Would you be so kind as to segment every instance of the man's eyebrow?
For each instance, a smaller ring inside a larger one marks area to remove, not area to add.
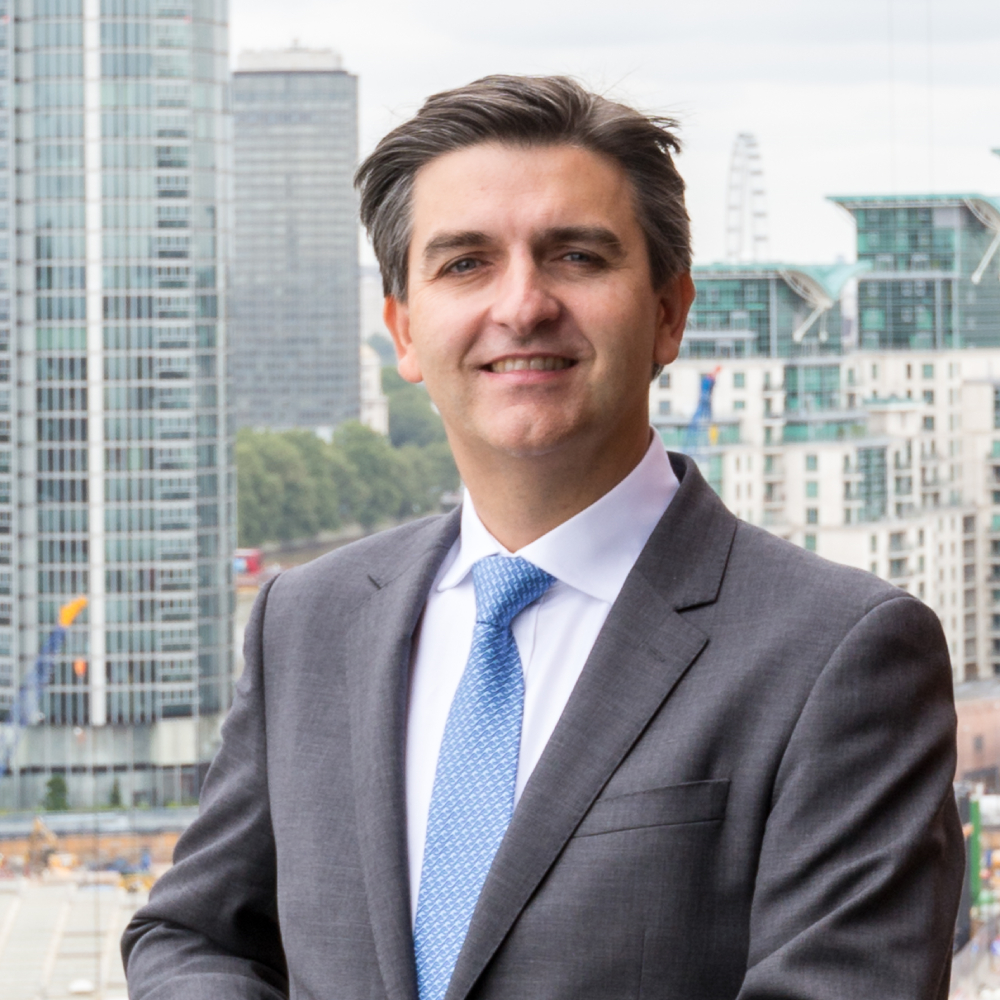
[[[456,250],[480,248],[489,244],[490,240],[486,233],[479,231],[444,232],[430,239],[423,250],[422,255],[425,260],[433,258],[441,254]]]
[[[619,257],[624,256],[625,252],[622,242],[611,230],[601,226],[570,226],[554,228],[545,231],[538,242],[544,245],[549,244],[557,245],[579,243],[597,245],[601,247],[612,256]]]

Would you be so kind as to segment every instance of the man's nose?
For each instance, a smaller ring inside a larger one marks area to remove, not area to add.
[[[515,335],[524,336],[531,334],[542,324],[557,319],[561,310],[560,302],[548,286],[545,276],[533,260],[515,260],[508,265],[496,287],[496,296],[491,308],[491,317],[494,322],[511,330]]]

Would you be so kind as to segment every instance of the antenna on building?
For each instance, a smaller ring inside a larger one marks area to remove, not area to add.
[[[757,262],[766,260],[769,252],[768,217],[763,172],[759,149],[755,134],[744,132],[737,135],[733,148],[728,180],[726,212],[726,261],[730,263],[745,261]]]

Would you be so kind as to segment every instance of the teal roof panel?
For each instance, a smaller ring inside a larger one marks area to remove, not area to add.
[[[734,263],[718,263],[695,265],[692,270],[693,279],[756,278],[767,279],[788,274],[805,276],[807,283],[817,285],[833,301],[838,300],[844,287],[849,280],[871,269],[871,261],[830,263],[828,264],[795,264],[772,262]]]

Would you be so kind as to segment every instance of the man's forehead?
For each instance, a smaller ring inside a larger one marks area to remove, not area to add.
[[[614,218],[632,214],[632,197],[621,197],[630,184],[624,170],[614,161],[585,149],[567,144],[543,146],[517,146],[486,143],[443,154],[423,166],[415,178],[412,203],[414,234],[421,246],[456,233],[489,234],[499,227],[516,223],[542,232],[569,227],[608,227]]]

